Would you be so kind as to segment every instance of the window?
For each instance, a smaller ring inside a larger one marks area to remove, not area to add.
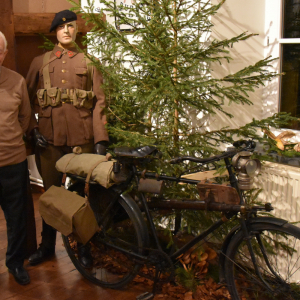
[[[281,70],[286,74],[282,77],[281,84],[280,111],[285,112],[289,112],[293,116],[300,118],[300,0],[283,0],[283,18],[282,39],[280,40],[281,46],[281,59],[282,57]],[[289,126],[293,129],[300,130],[300,122],[295,122]]]

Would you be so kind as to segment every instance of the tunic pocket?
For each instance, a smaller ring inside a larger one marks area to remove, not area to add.
[[[45,108],[39,108],[38,122],[39,126],[39,130],[40,132],[46,139],[47,140],[53,141],[53,135],[52,120],[51,115],[52,117],[52,108],[53,107],[49,106]]]
[[[81,67],[77,67],[76,69],[75,67],[76,81],[76,87],[82,89],[82,90],[86,90],[87,80],[88,71],[87,68]]]
[[[93,139],[94,134],[93,133],[93,126],[92,111],[88,109],[84,108],[78,108],[78,110],[79,114],[82,119],[83,125],[84,127],[85,137],[88,141],[89,140]]]

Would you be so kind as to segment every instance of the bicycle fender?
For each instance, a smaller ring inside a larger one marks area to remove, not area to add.
[[[227,251],[228,245],[229,245],[232,238],[240,229],[241,231],[241,227],[240,225],[236,225],[236,226],[232,228],[228,235],[226,236],[221,249],[219,259],[219,271],[220,269],[219,275],[219,279],[220,283],[224,283],[225,281],[225,271],[224,269],[225,255]],[[282,226],[289,222],[288,221],[283,219],[271,217],[257,217],[259,218],[254,218],[249,220],[250,224],[267,223],[279,226]]]
[[[142,234],[146,248],[149,244],[149,235],[147,226],[145,221],[143,217],[140,209],[137,204],[129,194],[125,193],[123,194],[120,195],[120,196],[125,202],[129,208],[130,208],[134,215],[139,225],[139,228]]]

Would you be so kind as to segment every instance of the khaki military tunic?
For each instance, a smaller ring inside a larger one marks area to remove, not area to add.
[[[50,144],[57,146],[73,146],[86,144],[91,142],[96,143],[100,141],[108,141],[108,134],[105,127],[106,121],[105,110],[105,96],[101,86],[103,82],[102,75],[94,67],[92,90],[95,95],[93,109],[88,109],[83,107],[79,108],[70,103],[62,103],[57,106],[48,106],[43,108],[38,105],[36,94],[38,89],[44,88],[44,81],[42,68],[44,55],[36,57],[32,62],[26,80],[30,99],[35,112],[38,113],[38,125],[35,118],[32,115],[29,131],[37,127]],[[75,48],[63,49],[56,45],[51,54],[50,60],[55,56],[57,58],[49,63],[49,68],[51,87],[56,87],[65,90],[75,89],[87,90],[88,72],[87,64],[83,54],[78,52]]]

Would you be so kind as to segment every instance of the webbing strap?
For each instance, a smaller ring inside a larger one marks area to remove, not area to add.
[[[50,75],[49,66],[50,62],[56,59],[58,57],[54,56],[50,61],[50,57],[52,52],[50,51],[48,52],[46,52],[43,58],[43,67],[42,67],[44,82],[44,87],[45,89],[49,89],[51,88],[51,84]]]
[[[53,61],[59,57],[55,56],[50,59],[51,54],[52,52],[50,51],[48,52],[46,52],[43,58],[43,65],[41,69],[43,73],[44,83],[44,89],[50,89],[51,87],[50,73],[49,68],[49,64]],[[87,85],[87,91],[92,91],[92,86],[93,78],[94,68],[90,59],[86,57],[85,58],[88,72]]]
[[[89,171],[86,178],[85,182],[85,186],[84,191],[86,196],[87,195],[88,197],[89,193],[89,183],[92,173],[97,166],[101,163],[105,161],[107,161],[107,157],[105,155],[104,157],[100,159],[100,160],[95,163]]]

